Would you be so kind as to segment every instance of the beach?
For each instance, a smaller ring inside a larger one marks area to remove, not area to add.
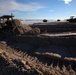
[[[27,24],[23,24],[18,20],[14,20],[11,22],[15,24],[15,29],[14,27],[13,31],[5,29],[1,30],[0,31],[0,54],[1,62],[5,63],[4,64],[0,63],[3,64],[0,66],[2,67],[1,74],[9,74],[7,73],[14,74],[11,72],[16,71],[15,73],[23,74],[23,75],[25,74],[30,75],[28,74],[45,75],[49,75],[53,74],[53,75],[57,74],[60,75],[64,74],[64,75],[68,74],[70,75],[70,73],[72,74],[76,74],[76,50],[76,34],[75,29],[73,32],[73,28],[75,28],[75,24],[74,26],[70,24],[71,25],[65,25],[58,22],[59,23],[53,23],[56,25],[47,25],[50,24],[54,24],[52,23],[35,23],[32,25]],[[3,66],[2,65],[4,65],[9,68],[8,69],[6,68]],[[47,24],[45,25],[38,25],[39,24]],[[5,68],[5,72],[3,71],[4,67]],[[64,31],[64,27],[68,27],[65,29]],[[60,32],[56,32],[58,29],[59,31]],[[44,31],[47,29],[47,32]],[[9,65],[5,64],[8,63]],[[36,24],[38,24],[37,25],[33,25]],[[12,64],[12,69],[11,67]],[[63,71],[65,70],[66,72]],[[51,30],[52,28],[52,32]],[[53,30],[57,30],[55,31]],[[59,28],[56,28],[57,27]],[[19,64],[21,65],[18,65]]]

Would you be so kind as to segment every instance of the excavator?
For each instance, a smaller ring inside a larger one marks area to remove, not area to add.
[[[66,20],[70,23],[76,23],[76,17],[74,16],[70,16],[70,17],[71,18]]]

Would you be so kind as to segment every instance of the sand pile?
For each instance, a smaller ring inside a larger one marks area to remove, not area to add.
[[[24,34],[29,31],[33,29],[28,25],[27,24],[23,25],[20,21],[21,20],[15,19],[13,21],[13,27],[14,25],[13,32],[15,33]]]
[[[40,29],[36,27],[37,28],[34,28],[26,33],[28,35],[36,35],[40,34]]]
[[[22,24],[19,20],[15,19],[13,21],[13,27],[14,25],[13,32],[15,33],[24,34],[33,35],[40,34],[40,29],[38,28],[33,28],[33,29],[27,24]]]

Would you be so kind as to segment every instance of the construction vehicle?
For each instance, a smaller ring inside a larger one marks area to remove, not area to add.
[[[69,20],[68,18],[67,21],[69,21],[71,23],[76,23],[76,20],[75,16],[71,16]]]

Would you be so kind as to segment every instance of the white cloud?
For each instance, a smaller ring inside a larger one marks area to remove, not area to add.
[[[68,4],[73,1],[71,0],[62,0],[66,3],[64,4]]]
[[[13,11],[25,11],[23,12],[30,11],[35,11],[46,7],[43,6],[38,4],[39,3],[34,3],[24,4],[16,2],[16,0],[0,0],[0,13],[7,13]]]

